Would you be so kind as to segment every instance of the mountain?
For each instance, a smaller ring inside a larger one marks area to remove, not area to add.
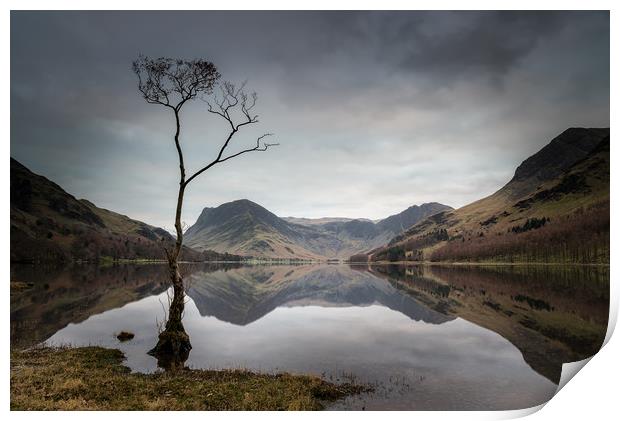
[[[223,204],[216,208],[204,208],[196,223],[188,229],[184,236],[187,245],[198,250],[211,249],[217,251],[264,258],[277,258],[323,260],[327,258],[346,258],[352,254],[370,250],[383,244],[396,235],[425,217],[450,208],[437,203],[424,204],[420,206],[413,206],[397,215],[389,217],[377,223],[365,219],[331,218],[312,219],[304,218],[281,218],[256,203],[244,199]]]
[[[313,259],[321,258],[317,254],[299,244],[310,239],[303,236],[312,229],[288,223],[266,209],[248,200],[239,200],[226,203],[216,208],[205,208],[194,225],[189,228],[185,234],[185,241],[187,245],[198,250],[211,249],[220,252],[227,252],[250,256]]]
[[[421,206],[415,205],[398,214],[389,217],[378,222],[377,225],[378,229],[389,231],[395,234],[399,234],[420,221],[431,215],[444,211],[451,210],[451,207],[439,203],[433,202],[420,205]]]
[[[609,188],[610,184],[609,129],[571,128],[560,134],[538,152],[527,159],[517,168],[513,177],[506,185],[492,195],[455,210],[439,212],[419,222],[383,246],[372,251],[365,256],[354,256],[354,260],[370,260],[499,261],[528,261],[602,263],[609,262]]]
[[[164,255],[162,246],[174,243],[174,237],[164,230],[99,207],[84,199],[79,200],[45,177],[35,174],[11,157],[10,172],[10,218],[11,226],[10,237],[11,261],[30,262],[52,262],[78,260],[98,260],[105,257],[115,259],[162,259]],[[206,257],[201,253],[185,248],[182,256],[189,260],[201,260]]]
[[[538,183],[553,180],[560,176],[575,164],[584,159],[599,147],[602,141],[609,143],[610,130],[594,128],[590,129],[580,128],[570,128],[555,138],[538,152],[521,163],[516,170],[514,175],[510,182],[502,189],[505,193],[515,197],[529,193],[534,186]]]

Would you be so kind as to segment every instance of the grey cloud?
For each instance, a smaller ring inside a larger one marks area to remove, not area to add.
[[[248,156],[206,174],[188,192],[186,221],[192,223],[202,208],[246,196],[281,215],[382,217],[415,203],[436,200],[458,207],[493,191],[510,178],[517,164],[568,126],[605,126],[609,124],[609,12],[11,12],[11,154],[35,171],[51,177],[75,195],[88,198],[100,205],[158,225],[169,226],[176,175],[175,154],[170,138],[170,116],[162,109],[144,103],[138,95],[130,64],[139,52],[153,56],[206,57],[215,62],[226,79],[237,81],[248,79],[250,88],[258,91],[261,125],[237,138],[233,147],[238,148],[254,141],[256,134],[273,130],[282,145],[271,153]],[[220,123],[205,116],[204,104],[198,102],[185,110],[182,139],[192,170],[214,153],[221,136]]]
[[[561,12],[462,12],[436,16],[432,23],[423,22],[418,26],[413,23],[406,23],[398,34],[401,47],[404,40],[415,39],[401,64],[407,69],[428,71],[437,77],[467,77],[475,73],[499,78],[509,71],[536,46],[538,40],[558,30],[562,25],[567,15]]]

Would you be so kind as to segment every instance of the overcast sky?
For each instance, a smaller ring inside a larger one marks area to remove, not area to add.
[[[167,108],[146,104],[138,93],[131,63],[139,53],[154,57],[207,58],[215,63],[224,79],[236,82],[247,80],[249,89],[257,91],[260,122],[235,138],[232,148],[238,150],[252,145],[259,134],[272,131],[279,146],[267,152],[248,154],[213,168],[189,185],[183,220],[192,225],[203,207],[247,197],[279,215],[305,217],[342,216],[378,219],[399,212],[413,204],[435,201],[458,207],[494,192],[511,178],[517,165],[570,126],[609,127],[609,14],[605,12],[163,12],[11,12],[11,155],[35,172],[48,177],[79,198],[87,198],[95,204],[168,229],[172,228],[178,178],[178,165],[172,139],[174,119]],[[184,108],[182,140],[190,173],[211,160],[224,137],[225,124],[207,113],[204,102],[196,101]]]

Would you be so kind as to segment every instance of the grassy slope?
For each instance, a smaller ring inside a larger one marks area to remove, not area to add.
[[[453,211],[442,212],[415,225],[404,234],[393,239],[386,248],[373,251],[376,257],[389,248],[400,246],[407,250],[412,249],[420,249],[424,260],[432,259],[435,251],[447,246],[449,241],[434,238],[437,231],[445,229],[451,241],[471,242],[476,245],[491,241],[494,237],[503,237],[504,242],[518,241],[523,234],[507,233],[512,227],[522,226],[528,219],[546,217],[551,219],[551,225],[574,213],[608,206],[610,194],[609,189],[610,171],[609,148],[609,137],[600,146],[584,159],[577,162],[566,171],[549,180],[539,182],[535,179],[521,180],[514,180],[492,195]],[[543,227],[541,233],[550,227]],[[607,257],[609,251],[607,242]]]
[[[78,251],[78,258],[90,258],[93,254],[103,252],[114,253],[119,257],[155,257],[162,258],[161,239],[172,240],[170,235],[156,228],[113,212],[99,208],[85,200],[79,200],[65,191],[59,186],[44,177],[34,174],[12,158],[11,163],[11,244],[12,260],[21,260],[31,258],[38,260],[57,260],[61,258],[68,259]]]
[[[184,370],[168,373],[144,374],[130,373],[128,368],[121,365],[124,356],[120,351],[95,347],[58,349],[42,348],[11,353],[11,410],[315,410],[323,408],[323,401],[336,400],[347,395],[364,391],[366,387],[349,384],[334,385],[312,376],[282,374],[258,374],[241,370]]]
[[[79,200],[45,177],[33,173],[14,159],[11,160],[11,261],[38,262],[51,262],[77,260],[96,260],[106,257],[117,259],[161,259],[165,257],[162,246],[173,242],[174,238],[164,230],[99,207],[84,199]],[[200,253],[185,247],[181,256],[188,260],[197,260],[203,257]]]
[[[115,233],[133,234],[142,235],[140,231],[151,231],[159,237],[165,236],[166,238],[170,238],[170,235],[163,230],[149,225],[137,220],[132,219],[125,215],[121,214],[102,208],[98,207],[92,203],[86,200],[79,200],[93,211],[104,223],[107,229]]]
[[[577,209],[589,206],[609,200],[609,149],[599,151],[586,159],[577,163],[566,173],[561,176],[541,184],[522,195],[512,195],[510,185],[490,196],[454,211],[447,223],[448,227],[454,222],[451,230],[456,234],[472,235],[481,232],[503,232],[507,229],[517,225],[521,225],[529,218],[547,216],[551,218],[571,213]],[[572,191],[560,192],[552,199],[545,199],[537,195],[544,191],[550,191],[571,176],[582,177],[588,188],[575,187]],[[497,216],[497,222],[487,228],[483,227],[481,223]],[[516,203],[531,200],[531,204],[526,208],[519,208]],[[509,215],[501,215],[505,210]],[[594,164],[600,164],[591,169]]]

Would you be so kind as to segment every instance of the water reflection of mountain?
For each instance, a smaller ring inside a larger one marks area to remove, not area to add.
[[[600,349],[606,333],[609,303],[609,268],[581,266],[566,267],[544,266],[471,267],[463,266],[435,266],[429,267],[388,265],[390,266],[357,267],[358,270],[371,272],[386,279],[396,288],[404,291],[422,303],[444,314],[462,318],[482,327],[495,331],[515,345],[522,353],[525,361],[535,370],[557,384],[560,378],[563,363],[580,360],[593,355]]]
[[[160,294],[168,288],[168,272],[165,264],[136,264],[101,266],[95,265],[50,266],[14,264],[11,268],[11,284],[21,284],[22,288],[11,288],[10,310],[11,314],[11,348],[29,347],[44,341],[70,323],[78,323],[93,315],[102,313],[149,296]],[[185,264],[181,268],[185,275],[197,270],[206,271],[226,270],[241,266],[235,263],[230,264],[208,263],[199,265]]]
[[[455,318],[441,313],[419,303],[416,299],[369,272],[356,271],[346,266],[328,266],[306,265],[302,266],[249,266],[230,271],[202,272],[195,272],[186,278],[189,286],[187,294],[191,297],[202,316],[213,316],[221,320],[240,325],[245,325],[257,320],[278,307],[307,305],[332,306],[365,306],[373,304],[379,304],[401,313],[416,321],[420,320],[428,323],[439,324]]]
[[[24,291],[11,291],[11,348],[21,348],[31,346],[46,340],[56,332],[68,324],[82,321],[93,315],[118,307],[141,298],[163,292],[167,287],[165,268],[161,265],[127,265],[103,267],[92,265],[82,265],[63,267],[44,267],[32,265],[11,265],[11,281],[29,285]]]
[[[562,363],[583,359],[597,352],[605,336],[609,305],[609,268],[524,266],[512,267],[475,267],[333,266],[306,265],[294,266],[210,265],[183,265],[190,296],[201,314],[239,325],[245,325],[259,319],[279,306],[319,305],[324,306],[364,306],[376,303],[397,311],[412,319],[437,324],[459,317],[498,333],[515,345],[532,368],[555,383],[559,381]],[[29,286],[25,289],[11,290],[11,347],[16,348],[30,346],[45,340],[68,324],[80,322],[91,316],[164,291],[168,286],[166,265],[124,265],[108,267],[76,266],[62,269],[23,265],[11,266],[11,282]]]

